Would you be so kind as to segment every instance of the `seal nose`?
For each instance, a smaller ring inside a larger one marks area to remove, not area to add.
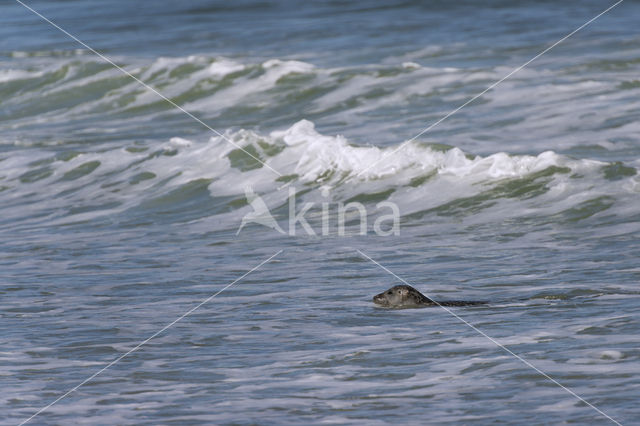
[[[377,304],[381,304],[382,302],[382,298],[384,294],[382,293],[378,294],[373,297],[373,302]]]

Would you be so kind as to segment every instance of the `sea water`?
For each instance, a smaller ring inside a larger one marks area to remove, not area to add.
[[[37,1],[26,4],[83,42],[83,46],[15,1],[0,4],[0,422],[39,424],[236,424],[611,423],[603,413],[624,425],[638,422],[640,355],[640,243],[640,36],[637,31],[638,4],[625,1],[459,110],[439,121],[614,3],[590,1],[563,4],[552,2],[217,2]],[[376,308],[371,296],[405,281],[435,300],[487,300],[488,306],[394,310]],[[260,225],[252,196],[266,205],[272,227]],[[89,50],[95,49],[158,93],[153,92]],[[350,203],[359,209],[338,212]]]

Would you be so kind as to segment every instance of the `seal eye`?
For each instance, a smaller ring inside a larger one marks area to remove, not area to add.
[[[393,293],[390,291],[388,291],[387,294],[390,295]]]

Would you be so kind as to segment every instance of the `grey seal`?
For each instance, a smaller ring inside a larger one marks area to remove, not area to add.
[[[397,285],[383,292],[378,294],[373,297],[373,302],[378,305],[390,308],[419,308],[433,306],[470,306],[488,304],[484,301],[434,301],[425,296],[416,289],[408,285]]]

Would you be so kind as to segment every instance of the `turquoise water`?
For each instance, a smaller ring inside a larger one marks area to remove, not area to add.
[[[639,5],[626,1],[420,137],[411,138],[611,5],[594,1],[562,6],[551,2],[428,3],[242,2],[100,2],[76,1],[27,3],[216,130],[217,135],[14,2],[0,4],[0,420],[4,424],[19,424],[121,356],[129,354],[30,420],[32,424],[217,424],[556,423],[603,424],[611,421],[462,322],[461,317],[623,425],[638,423],[640,256],[639,36],[635,28]],[[370,297],[401,281],[359,253],[364,253],[434,299],[488,300],[489,306],[442,309],[387,310],[374,307]],[[238,233],[241,223],[254,212],[247,187],[262,199],[282,232],[249,221]],[[373,227],[387,212],[381,203],[392,203],[399,211],[399,232],[384,236]],[[337,215],[340,205],[359,202],[366,211],[365,236],[357,212],[347,213],[342,229]],[[294,215],[311,202],[305,217],[312,232],[289,224],[292,201]]]

